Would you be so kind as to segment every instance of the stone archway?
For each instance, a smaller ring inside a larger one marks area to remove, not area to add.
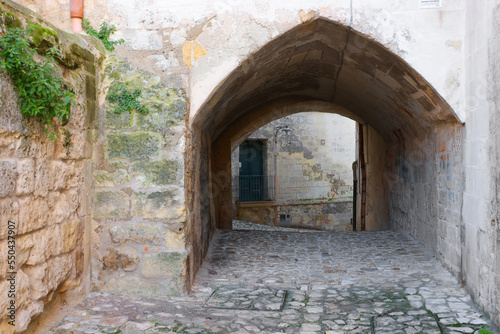
[[[439,197],[463,191],[456,178],[461,175],[461,145],[454,145],[461,140],[461,126],[458,117],[442,97],[414,70],[403,60],[375,41],[350,28],[326,19],[317,19],[296,27],[272,41],[250,56],[221,83],[198,111],[191,122],[186,159],[186,192],[188,207],[187,235],[192,251],[189,266],[192,280],[206,251],[212,232],[217,228],[231,228],[231,182],[230,159],[231,149],[245,134],[274,119],[301,111],[338,111],[366,126],[365,148],[372,165],[368,170],[367,192],[375,192],[377,188],[384,187],[389,194],[382,200],[387,207],[391,226],[405,229],[420,239],[429,240],[427,247],[436,248],[439,219],[449,219],[460,225],[460,215],[453,212],[451,217],[445,217],[456,203],[433,204],[429,201],[441,202]],[[373,220],[372,229],[381,229],[376,223],[380,197],[372,194],[373,202],[368,201],[365,215]],[[450,266],[459,265],[458,261],[451,260]],[[446,176],[441,175],[443,165]]]

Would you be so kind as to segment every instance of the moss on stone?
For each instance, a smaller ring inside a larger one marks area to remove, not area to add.
[[[125,192],[119,191],[101,191],[96,193],[93,208],[93,213],[95,218],[125,218],[128,216],[129,204],[128,196]]]
[[[152,206],[152,208],[158,209],[168,203],[168,200],[173,197],[173,193],[169,191],[162,191],[164,192],[140,193],[136,193],[136,209],[144,209],[148,206]]]
[[[179,162],[174,160],[164,159],[165,160],[153,161],[143,161],[137,162],[132,165],[132,172],[142,181],[141,184],[143,186],[159,186],[171,184],[175,182],[177,178],[177,174],[180,166]]]
[[[98,171],[94,173],[94,181],[98,187],[112,187],[118,185],[125,184],[130,182],[130,178],[126,170],[123,169],[119,169],[113,173],[110,173],[106,171]]]
[[[10,12],[7,12],[5,15],[5,26],[9,29],[17,28],[21,28],[22,27],[22,23],[20,19],[14,14]]]
[[[138,131],[140,132],[122,133],[112,133],[108,134],[108,150],[109,158],[125,158],[138,159],[157,156],[159,151],[160,137],[157,133],[145,131]]]
[[[94,173],[94,180],[97,185],[97,186],[101,186],[107,183],[108,182],[112,182],[113,180],[112,174],[109,173],[105,171],[99,171]]]
[[[28,25],[28,32],[32,43],[38,48],[49,49],[47,48],[53,47],[59,44],[59,37],[56,32],[52,30],[37,24],[29,22]]]
[[[175,194],[171,191],[159,191],[148,193],[142,192],[134,193],[132,200],[133,212],[134,216],[147,218],[154,219],[158,219],[171,218],[175,211],[175,210],[172,206],[172,202],[175,196]]]
[[[147,115],[136,114],[136,122],[137,126],[143,129],[149,129],[159,131],[167,129],[180,124],[185,118],[187,111],[187,106],[186,101],[180,98],[172,101],[171,98],[158,101],[157,98],[150,98],[146,99],[143,99],[143,101],[150,111]]]
[[[101,54],[103,54],[103,55],[108,53],[100,39],[94,36],[86,35],[82,35],[80,36],[88,42],[92,43]]]
[[[110,55],[106,60],[105,75],[113,82],[120,79],[126,75],[132,68],[130,64],[127,63],[122,61],[115,55]]]
[[[131,72],[127,74],[122,78],[121,82],[127,86],[135,88],[144,87],[145,82],[145,76],[139,71],[135,72]]]
[[[115,113],[113,109],[110,109],[106,110],[106,125],[108,128],[117,129],[124,129],[131,128],[133,124],[133,118],[130,112]]]
[[[121,161],[117,161],[109,164],[110,167],[114,169],[127,168],[129,164],[128,162]]]
[[[85,45],[83,46],[79,44],[73,43],[75,44],[71,44],[71,52],[80,57],[86,60],[90,61],[94,61],[95,59],[94,55],[92,53]]]
[[[141,93],[138,99],[141,105],[143,105],[151,111],[146,115],[138,113],[133,114],[135,118],[135,124],[142,129],[162,132],[170,127],[178,125],[183,121],[187,113],[187,100],[184,92],[181,90],[172,89],[165,86],[160,77],[132,67],[131,65],[125,62],[121,61],[115,56],[110,56],[105,69],[106,76],[110,79],[111,83],[107,96],[108,101],[111,93],[118,90],[119,85],[123,85],[126,89],[131,90],[139,89]],[[120,127],[119,123],[116,128]]]
[[[121,73],[119,71],[115,70],[112,64],[108,64],[105,68],[105,72],[109,79],[113,80],[111,81],[115,81],[117,80],[121,77]]]
[[[95,59],[94,55],[90,51],[81,36],[74,34],[70,34],[55,28],[54,30],[59,37],[60,45],[62,49],[62,58],[58,58],[58,61],[65,66],[71,69],[77,68],[86,61],[94,63]]]

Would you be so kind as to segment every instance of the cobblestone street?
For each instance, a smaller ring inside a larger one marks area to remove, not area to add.
[[[467,293],[438,261],[415,241],[400,233],[392,231],[378,232],[313,232],[303,233],[288,231],[239,230],[235,231],[217,231],[190,297],[173,297],[168,300],[125,297],[101,292],[92,293],[78,306],[61,310],[60,317],[48,333],[239,333],[478,333],[485,325],[491,332],[493,327],[473,303]]]

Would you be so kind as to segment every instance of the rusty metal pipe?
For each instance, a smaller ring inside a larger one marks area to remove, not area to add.
[[[83,0],[70,0],[70,13],[72,25],[72,28],[73,32],[78,33],[82,31],[82,20],[84,16],[84,4]]]

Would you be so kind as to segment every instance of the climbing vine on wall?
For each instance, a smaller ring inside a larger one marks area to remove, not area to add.
[[[123,84],[119,84],[117,90],[109,94],[110,101],[115,102],[117,105],[113,112],[119,114],[124,111],[131,111],[135,109],[138,113],[146,114],[149,112],[148,108],[140,104],[138,98],[141,93],[141,89],[137,88],[133,90],[128,90]]]
[[[5,36],[0,39],[0,67],[6,72],[8,72],[13,80],[18,97],[18,100],[22,114],[26,116],[38,117],[45,124],[45,131],[49,132],[49,127],[54,128],[52,121],[55,116],[61,121],[66,121],[69,117],[71,104],[75,102],[75,95],[65,87],[62,76],[57,70],[54,58],[60,52],[54,48],[49,49],[46,56],[39,61],[34,60],[36,49],[30,46],[29,37],[29,30],[18,28],[14,28],[8,30]],[[55,140],[57,133],[53,132],[49,135],[50,140]]]
[[[99,38],[102,42],[105,48],[109,51],[113,51],[116,45],[123,44],[126,40],[122,39],[114,41],[109,40],[110,36],[116,31],[116,27],[113,25],[109,25],[107,22],[103,21],[100,26],[100,30],[98,31],[93,27],[87,19],[82,19],[82,28],[88,35],[93,36]]]
[[[113,112],[119,114],[124,111],[131,111],[135,109],[138,113],[146,114],[150,111],[146,107],[141,105],[138,99],[141,93],[141,90],[137,88],[133,90],[128,90],[123,84],[119,84],[116,89],[109,94],[109,99],[117,105]],[[100,30],[98,31],[93,27],[87,19],[82,19],[82,29],[90,35],[99,38],[102,42],[105,48],[109,51],[113,51],[116,45],[124,43],[124,39],[113,41],[110,40],[110,36],[116,31],[116,27],[113,25],[109,25],[107,22],[103,21],[100,26]]]

